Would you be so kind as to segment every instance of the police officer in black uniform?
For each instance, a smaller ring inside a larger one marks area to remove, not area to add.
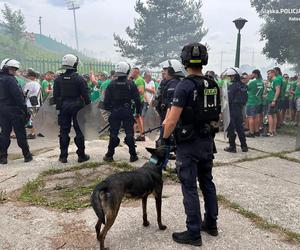
[[[53,95],[55,103],[57,108],[60,112],[58,116],[58,123],[60,127],[60,133],[59,137],[60,147],[61,153],[60,154],[59,161],[63,163],[67,163],[68,152],[68,148],[70,140],[69,134],[72,122],[76,135],[74,141],[77,147],[78,162],[84,162],[90,159],[89,155],[85,154],[85,140],[83,135],[79,127],[77,119],[77,114],[80,109],[85,105],[87,105],[91,102],[88,93],[88,88],[84,78],[77,73],[77,68],[79,63],[79,59],[76,55],[68,54],[63,57],[62,62],[62,68],[67,70],[62,74],[57,77],[54,82]]]
[[[187,230],[179,233],[173,233],[172,237],[177,243],[194,245],[198,246],[202,245],[202,241],[200,231],[202,225],[202,230],[214,236],[218,235],[217,224],[218,207],[216,195],[216,189],[212,180],[213,154],[214,143],[213,138],[217,128],[216,122],[218,121],[221,108],[220,103],[220,91],[215,81],[202,75],[202,66],[207,64],[208,58],[207,50],[205,46],[199,43],[192,43],[185,46],[182,51],[181,56],[182,62],[187,71],[188,76],[179,83],[176,88],[171,109],[164,123],[164,132],[162,145],[168,145],[168,139],[174,129],[175,138],[177,147],[177,152],[176,166],[177,174],[181,182],[185,212],[187,217],[186,222]],[[204,221],[201,226],[202,219],[201,218],[199,198],[197,190],[197,178],[205,201],[205,210]],[[163,149],[167,155],[168,150],[166,146],[161,146],[158,150]]]
[[[27,108],[25,102],[24,96],[22,90],[19,86],[15,77],[17,71],[20,67],[20,63],[15,60],[7,58],[3,60],[0,66],[0,127],[1,131],[0,138],[0,164],[7,164],[7,151],[9,147],[10,143],[10,136],[13,127],[16,136],[18,145],[22,150],[24,157],[24,161],[28,162],[32,161],[32,155],[30,152],[27,140],[25,125],[29,116],[27,112]]]
[[[138,161],[138,159],[135,147],[134,134],[134,119],[132,107],[132,102],[133,100],[136,108],[136,113],[139,117],[141,114],[141,103],[138,90],[135,84],[131,80],[127,80],[130,69],[130,65],[125,62],[121,62],[116,65],[116,71],[115,75],[117,78],[110,83],[106,90],[104,100],[104,108],[112,113],[109,115],[110,133],[110,138],[107,152],[103,159],[103,160],[108,161],[113,161],[113,156],[115,152],[115,148],[119,145],[120,141],[118,137],[119,130],[122,124],[126,134],[125,141],[129,148],[130,158],[130,162]]]
[[[229,147],[226,147],[224,150],[231,153],[236,153],[236,145],[235,141],[236,137],[236,132],[237,132],[241,145],[242,152],[247,152],[248,148],[244,131],[243,124],[243,108],[247,101],[247,86],[240,81],[240,76],[238,68],[232,68],[227,69],[224,74],[230,78],[231,83],[228,87],[228,95],[230,115],[230,123],[227,129],[229,142]]]

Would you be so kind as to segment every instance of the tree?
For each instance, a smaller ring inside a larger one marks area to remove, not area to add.
[[[299,48],[300,34],[300,20],[299,16],[300,4],[299,0],[251,0],[251,5],[256,8],[256,11],[260,14],[258,15],[266,21],[260,30],[261,40],[266,42],[263,52],[268,58],[274,58],[279,64],[287,62],[294,65],[296,71],[300,71],[300,52]]]
[[[6,32],[10,35],[12,39],[15,43],[19,43],[20,39],[22,38],[26,28],[25,27],[25,20],[21,10],[15,11],[14,11],[6,4],[4,4],[4,9],[1,10],[2,14],[4,18],[4,22],[2,22],[2,24],[6,30]]]
[[[170,58],[179,58],[181,47],[190,42],[200,42],[207,33],[207,29],[203,28],[203,19],[200,11],[202,4],[202,0],[147,0],[144,4],[141,0],[137,0],[135,7],[135,10],[140,16],[134,20],[134,28],[127,27],[126,32],[129,37],[128,41],[123,39],[118,35],[114,33],[115,46],[119,48],[116,52],[121,52],[122,56],[132,59],[135,59],[137,64],[150,65],[155,66],[159,63]]]

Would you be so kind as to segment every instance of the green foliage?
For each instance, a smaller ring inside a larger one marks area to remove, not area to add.
[[[14,11],[6,4],[4,4],[4,9],[1,10],[2,14],[4,18],[4,22],[1,23],[4,27],[6,31],[17,44],[18,44],[20,40],[23,36],[23,34],[25,31],[25,20],[21,10],[15,11]]]
[[[203,19],[200,11],[202,4],[202,0],[176,0],[172,1],[166,0],[148,0],[144,2],[137,0],[135,7],[135,11],[139,14],[138,18],[134,20],[134,28],[127,27],[126,32],[130,39],[129,41],[124,40],[118,35],[114,33],[115,46],[119,48],[118,52],[121,52],[122,56],[137,60],[137,64],[142,64],[146,65],[150,63],[151,65],[155,66],[162,61],[171,58],[178,58],[181,48],[186,44],[192,42],[200,42],[207,33],[207,29],[203,28]]]
[[[300,57],[299,42],[300,38],[299,27],[300,21],[292,21],[289,19],[295,17],[299,18],[299,13],[298,15],[294,14],[283,13],[279,14],[274,12],[278,11],[294,9],[300,9],[300,4],[299,0],[251,0],[251,4],[256,10],[261,18],[265,19],[265,22],[260,31],[261,36],[261,40],[266,42],[263,52],[268,58],[273,58],[279,63],[283,63],[287,62],[294,65],[296,71],[300,71]]]

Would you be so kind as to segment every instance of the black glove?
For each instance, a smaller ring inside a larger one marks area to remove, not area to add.
[[[161,162],[161,165],[162,169],[166,170],[166,168],[169,158],[169,156],[171,148],[169,145],[163,145],[159,146],[156,150],[157,150],[157,155],[159,158]]]

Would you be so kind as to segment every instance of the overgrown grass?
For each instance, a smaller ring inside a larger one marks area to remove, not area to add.
[[[268,231],[279,234],[280,235],[286,240],[293,243],[300,244],[300,234],[291,231],[287,229],[273,223],[268,222],[267,220],[254,213],[243,208],[238,204],[229,200],[223,196],[222,195],[218,195],[218,201],[224,206],[231,209],[245,217],[253,222],[257,227],[262,229]]]

